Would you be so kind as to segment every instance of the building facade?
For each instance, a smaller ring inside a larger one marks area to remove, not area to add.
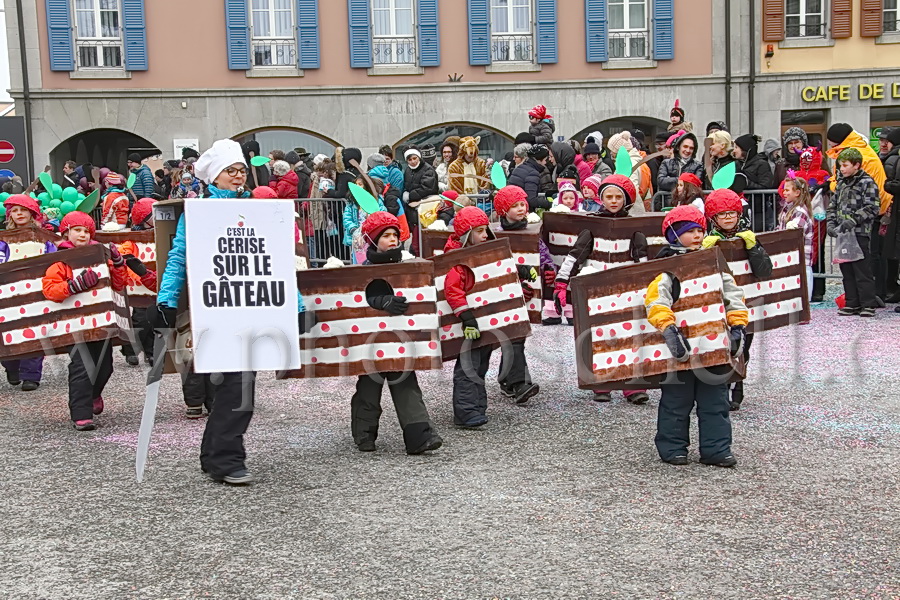
[[[218,138],[257,139],[265,150],[295,146],[328,153],[335,144],[357,146],[368,152],[383,144],[438,142],[450,134],[481,134],[484,151],[496,157],[509,150],[512,137],[528,128],[527,110],[536,104],[545,104],[556,121],[558,135],[568,137],[598,129],[606,135],[638,126],[649,136],[668,125],[668,114],[676,97],[699,130],[710,120],[725,120],[732,131],[775,137],[786,122],[846,120],[861,128],[894,119],[900,58],[896,37],[896,0],[790,0],[735,3],[713,0],[564,0],[233,0],[194,2],[161,0],[21,0],[23,19],[19,24],[13,0],[8,0],[7,23],[13,97],[30,116],[33,165],[58,167],[68,159],[123,168],[127,151],[157,149],[168,159],[180,145],[195,144],[202,150]],[[835,86],[850,86],[848,100],[827,91]],[[873,15],[881,17],[882,33],[870,28]],[[20,51],[20,30],[24,38],[25,57]]]

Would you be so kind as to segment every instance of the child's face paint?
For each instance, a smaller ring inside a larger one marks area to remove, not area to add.
[[[385,252],[397,248],[400,242],[399,233],[396,229],[390,228],[381,234],[378,240],[377,247],[380,252]]]
[[[87,227],[81,226],[73,226],[67,232],[67,239],[76,247],[82,247],[88,245],[91,240],[90,232]]]
[[[603,190],[601,198],[602,202],[608,211],[615,213],[620,211],[625,206],[625,197],[623,192],[619,188],[612,186],[608,186]]]
[[[13,206],[6,212],[12,221],[18,228],[29,224],[32,220],[32,215],[29,210],[21,206]]]
[[[508,211],[506,216],[508,221],[513,222],[517,222],[526,218],[528,211],[528,207],[527,203],[523,201],[518,201]]]
[[[700,248],[704,235],[703,229],[697,226],[679,236],[679,241],[682,246],[690,250],[696,250]]]
[[[468,245],[474,245],[482,243],[488,240],[488,228],[486,225],[482,225],[475,228],[470,232]]]

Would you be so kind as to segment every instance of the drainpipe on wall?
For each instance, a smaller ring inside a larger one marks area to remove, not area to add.
[[[26,49],[25,34],[23,18],[22,0],[16,0],[16,13],[22,74],[24,121],[27,151],[26,153],[27,177],[22,180],[27,184],[34,180],[33,151],[32,110],[30,88],[26,56]]]
[[[731,2],[726,0],[725,5],[725,101],[725,121],[729,128],[733,129],[734,125],[731,120],[731,85],[732,77],[731,54]]]
[[[748,102],[749,112],[748,116],[749,124],[749,132],[755,135],[755,105],[756,53],[757,49],[756,44],[755,17],[755,0],[749,2],[749,71]]]

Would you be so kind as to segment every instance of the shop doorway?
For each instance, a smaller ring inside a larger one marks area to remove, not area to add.
[[[900,106],[877,107],[870,109],[870,143],[875,151],[879,152],[879,135],[884,128],[891,127],[900,127]]]

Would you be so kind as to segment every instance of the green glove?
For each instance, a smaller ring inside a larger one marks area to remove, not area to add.
[[[755,233],[749,230],[741,231],[735,235],[740,238],[744,241],[745,245],[748,250],[753,248],[757,243]]]
[[[709,235],[702,240],[701,247],[705,249],[711,248],[712,246],[716,245],[720,238],[714,235]]]
[[[480,338],[480,331],[478,328],[477,322],[471,309],[463,311],[460,316],[463,325],[464,335],[464,338],[472,340]]]
[[[480,338],[480,332],[477,328],[471,327],[464,327],[464,338],[472,340]]]
[[[538,276],[538,272],[536,268],[532,266],[529,273],[530,277],[528,281],[532,282],[537,281]]]

